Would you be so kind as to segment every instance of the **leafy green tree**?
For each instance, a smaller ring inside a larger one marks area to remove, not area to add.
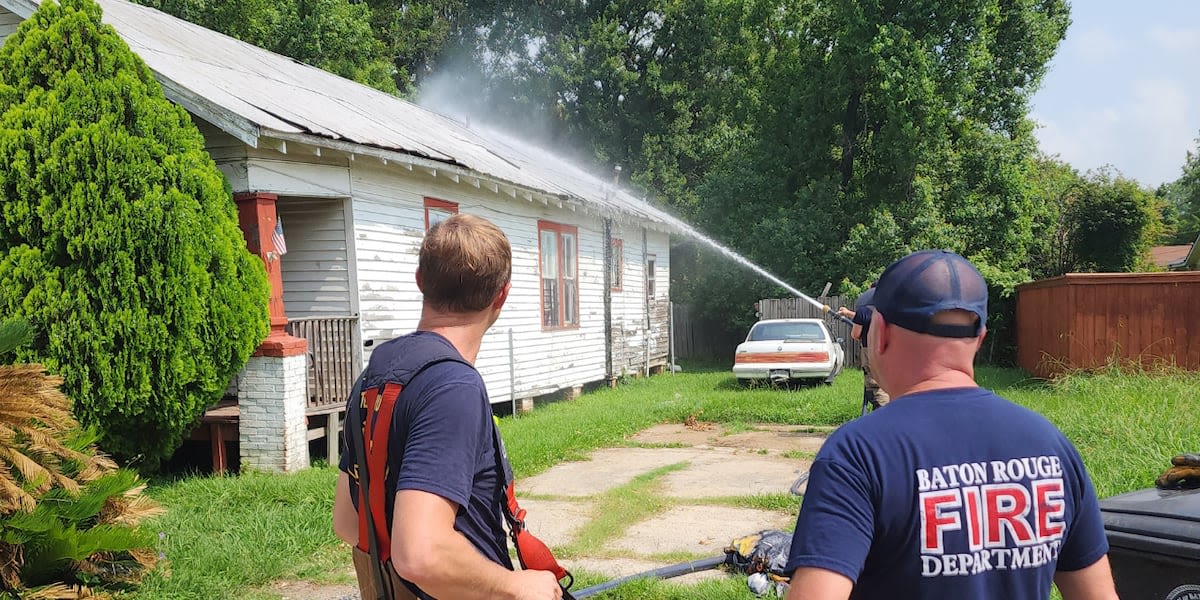
[[[440,63],[444,49],[453,28],[462,21],[466,7],[465,0],[432,0],[421,2],[414,2],[407,0],[368,0],[367,5],[370,9],[370,23],[375,36],[389,59],[396,88],[406,93],[418,88]]]
[[[1035,210],[1033,214],[1033,241],[1030,246],[1027,265],[1033,280],[1058,276],[1077,270],[1080,261],[1074,243],[1076,236],[1071,209],[1087,191],[1088,183],[1074,168],[1057,158],[1039,155],[1030,160],[1027,181]]]
[[[30,320],[36,332],[31,347],[18,350],[18,359],[41,363],[64,378],[64,390],[76,401],[75,414],[84,424],[100,428],[104,449],[150,468],[172,453],[205,409],[215,403],[268,331],[267,303],[269,290],[262,262],[247,251],[227,182],[203,148],[203,139],[183,109],[168,102],[144,63],[134,55],[110,26],[102,25],[100,8],[90,0],[62,0],[61,5],[48,1],[6,41],[0,57],[0,311]]]
[[[1072,248],[1077,261],[1072,270],[1079,271],[1114,272],[1136,271],[1147,267],[1147,253],[1155,237],[1159,217],[1152,193],[1143,189],[1134,181],[1103,170],[1090,175],[1082,193],[1065,208],[1065,219],[1069,228]]]
[[[1006,292],[1028,277],[1027,261],[1039,208],[1027,187],[1028,161],[1036,149],[1027,115],[1029,95],[1035,90],[1070,21],[1063,0],[955,0],[933,4],[880,0],[813,3],[806,0],[753,0],[734,4],[717,0],[620,0],[604,3],[553,1],[542,3],[489,2],[485,11],[461,19],[447,46],[463,48],[484,67],[479,103],[494,110],[551,114],[551,139],[584,147],[601,163],[624,165],[632,179],[719,239],[801,289],[818,289],[827,280],[844,282],[846,289],[861,287],[897,256],[921,247],[949,247],[969,256]],[[707,275],[698,273],[672,288],[682,296],[713,305],[698,314],[732,314],[753,302],[758,286],[740,286],[736,297],[713,293]]]
[[[1165,186],[1161,194],[1164,198],[1174,218],[1174,232],[1168,243],[1183,244],[1195,242],[1200,235],[1200,138],[1196,138],[1197,151],[1188,151],[1181,177]]]
[[[1148,268],[1147,250],[1160,235],[1162,224],[1157,196],[1132,181],[1106,169],[1082,175],[1059,159],[1041,156],[1032,161],[1028,178],[1031,194],[1039,210],[1033,214],[1035,238],[1029,254],[1028,268],[1035,278],[1055,277],[1072,272],[1127,272]]]
[[[397,77],[387,46],[375,34],[371,26],[372,12],[366,5],[348,0],[134,0],[141,4],[155,8],[196,24],[390,93],[396,93],[407,88],[406,76]]]

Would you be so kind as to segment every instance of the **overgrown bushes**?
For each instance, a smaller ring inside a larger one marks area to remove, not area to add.
[[[80,428],[70,413],[70,403],[57,387],[62,379],[46,374],[41,365],[0,365],[0,598],[57,599],[85,597],[104,588],[120,587],[137,581],[156,561],[152,534],[138,527],[140,520],[160,512],[156,504],[140,494],[143,486],[133,472],[118,469],[112,461],[95,450],[94,435]],[[9,322],[0,327],[0,352],[9,352],[26,337],[27,324]]]
[[[63,390],[76,401],[76,417],[101,431],[101,446],[118,457],[149,468],[171,454],[205,408],[216,402],[268,330],[267,299],[269,290],[261,261],[249,254],[238,226],[228,184],[204,150],[201,136],[183,109],[168,102],[148,69],[111,27],[101,24],[101,9],[91,0],[64,0],[46,3],[9,38],[0,53],[0,312],[27,318],[35,328],[33,344],[19,353],[19,359],[41,363],[64,378]]]

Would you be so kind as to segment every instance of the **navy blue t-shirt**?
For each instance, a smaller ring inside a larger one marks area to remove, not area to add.
[[[855,315],[851,321],[861,327],[859,339],[860,344],[864,348],[868,348],[868,332],[873,315],[874,310],[873,299],[875,288],[869,288],[856,299],[855,306]]]
[[[428,367],[413,378],[403,390],[396,403],[389,438],[389,463],[387,483],[394,491],[418,490],[438,495],[459,505],[454,526],[487,558],[511,569],[501,511],[504,484],[499,474],[493,436],[494,421],[484,382],[474,367],[455,361],[445,361]],[[364,382],[364,389],[383,385],[395,374],[396,359],[417,346],[431,343],[442,344],[455,356],[460,356],[446,338],[432,332],[416,332],[387,342],[373,351]],[[340,469],[350,474],[350,455],[343,446]],[[357,507],[358,493],[357,480],[351,476],[351,495]],[[393,515],[395,493],[387,495],[387,515]]]
[[[798,567],[815,567],[837,572],[856,582],[851,598],[903,598],[1048,599],[1055,570],[1073,571],[1092,565],[1109,550],[1094,489],[1075,448],[1052,424],[1036,413],[977,387],[914,393],[895,399],[886,407],[840,427],[823,445],[812,466],[786,569],[789,574]]]

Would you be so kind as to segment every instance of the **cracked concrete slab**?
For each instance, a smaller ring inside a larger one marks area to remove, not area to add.
[[[528,530],[553,549],[570,544],[577,531],[592,518],[590,503],[582,502],[527,499],[518,499],[521,507],[527,511],[526,526]]]
[[[806,460],[788,459],[776,456],[739,452],[723,452],[719,449],[713,449],[696,456],[685,469],[666,474],[662,479],[665,495],[675,498],[701,498],[734,497],[765,494],[786,494],[800,471],[807,470],[812,462]]]
[[[630,482],[635,476],[672,464],[690,461],[701,455],[698,450],[666,448],[653,449],[641,448],[611,448],[594,451],[590,460],[561,463],[538,475],[527,479],[517,479],[517,494],[569,496],[584,497],[602,493]]]
[[[722,553],[724,548],[735,539],[766,529],[784,529],[794,525],[794,517],[782,512],[720,506],[678,506],[661,514],[635,524],[627,529],[622,537],[611,544],[615,548],[632,551],[644,556],[676,552],[689,552],[704,556],[714,556]]]

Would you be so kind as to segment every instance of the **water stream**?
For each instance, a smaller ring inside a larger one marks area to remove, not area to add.
[[[671,217],[672,224],[683,233],[692,238],[709,246],[728,258],[750,269],[770,281],[780,286],[789,292],[825,311],[826,306],[803,293],[755,263],[713,239],[705,235],[681,220]]]

